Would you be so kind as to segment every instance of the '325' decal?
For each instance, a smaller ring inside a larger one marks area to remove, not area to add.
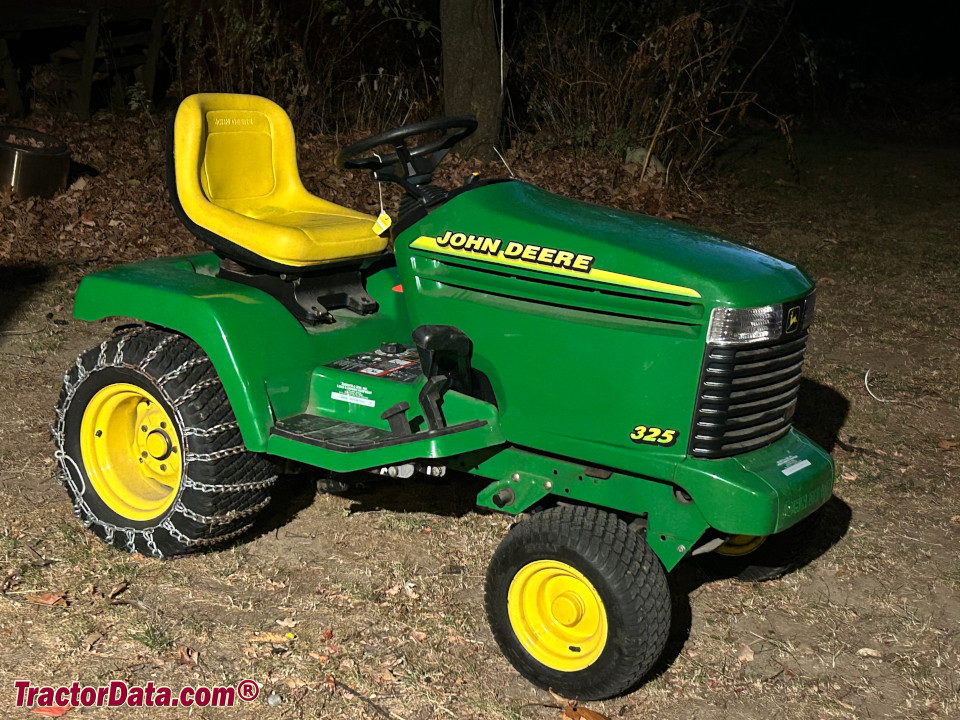
[[[648,444],[666,447],[672,446],[676,443],[678,436],[677,430],[641,425],[637,425],[630,434],[629,437],[633,442],[640,444]]]

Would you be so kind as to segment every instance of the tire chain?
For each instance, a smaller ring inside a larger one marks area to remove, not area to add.
[[[184,431],[184,437],[192,437],[209,438],[226,431],[238,428],[238,424],[236,420],[218,424],[206,429],[192,428],[186,428]]]
[[[163,386],[171,380],[177,377],[185,371],[193,367],[210,362],[209,358],[205,355],[199,358],[192,358],[188,360],[175,369],[161,376],[157,381],[158,386]]]
[[[250,516],[260,511],[270,502],[270,498],[266,498],[255,505],[240,511],[236,510],[232,510],[219,516],[209,516],[198,513],[188,508],[178,501],[174,507],[174,509],[186,517],[205,525],[218,525],[227,524],[235,520]]]
[[[64,401],[55,406],[56,420],[50,431],[57,447],[53,455],[61,467],[61,482],[70,490],[74,500],[73,511],[87,529],[98,524],[103,530],[105,543],[112,545],[117,534],[123,534],[127,537],[126,547],[130,553],[136,552],[136,537],[142,536],[150,553],[155,557],[164,558],[154,538],[154,532],[158,527],[167,531],[173,539],[190,548],[224,544],[246,532],[254,525],[252,521],[229,533],[213,538],[192,538],[175,527],[168,516],[157,527],[142,529],[122,528],[97,516],[84,499],[86,488],[82,473],[75,460],[64,451],[66,415],[78,388],[90,375],[107,367],[120,367],[143,372],[167,345],[183,336],[175,334],[166,335],[136,366],[123,361],[123,347],[131,339],[151,328],[146,325],[120,331],[114,359],[110,363],[106,357],[109,340],[100,343],[98,358],[93,368],[88,371],[83,364],[83,354],[77,357],[74,366],[78,372],[76,382],[70,382],[70,369],[63,374]],[[262,481],[227,485],[202,483],[185,476],[181,482],[184,487],[207,493],[238,492],[269,488],[278,480],[276,474]],[[221,517],[204,516],[189,510],[178,499],[175,509],[186,517],[207,525],[222,524],[254,514],[270,503],[269,498],[244,511],[231,511]],[[207,438],[239,426],[235,420],[207,428],[184,428],[184,436]],[[243,445],[211,453],[186,453],[186,462],[205,462],[237,454],[245,450]],[[206,388],[219,382],[219,377],[193,384],[173,404],[176,408]],[[164,384],[188,369],[202,363],[189,361],[162,377]]]

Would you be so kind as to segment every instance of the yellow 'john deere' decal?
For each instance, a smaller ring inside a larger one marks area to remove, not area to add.
[[[572,277],[584,277],[595,281],[700,299],[700,294],[693,289],[613,272],[596,268],[594,256],[546,246],[509,241],[485,236],[446,231],[442,236],[420,236],[410,244],[412,248],[542,272]]]

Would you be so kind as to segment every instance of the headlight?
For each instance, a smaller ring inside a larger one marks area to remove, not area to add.
[[[780,338],[783,324],[783,305],[769,305],[761,307],[737,309],[720,307],[713,309],[708,329],[707,343],[713,345],[745,344],[774,341]]]
[[[807,329],[810,325],[814,317],[816,296],[816,289],[805,298],[802,328]]]

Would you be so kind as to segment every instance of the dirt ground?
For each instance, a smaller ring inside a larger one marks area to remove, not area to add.
[[[102,685],[112,680],[185,686],[256,680],[263,688],[255,703],[228,709],[73,709],[68,716],[143,718],[430,718],[537,719],[559,717],[550,697],[525,682],[498,653],[482,613],[482,588],[485,566],[509,520],[474,510],[477,482],[464,476],[390,484],[362,475],[345,495],[315,494],[312,476],[289,475],[256,537],[225,551],[165,562],[110,550],[79,525],[56,477],[49,430],[62,373],[78,353],[103,339],[110,328],[71,319],[72,296],[80,276],[114,261],[190,249],[163,198],[161,130],[115,119],[112,144],[87,136],[79,124],[67,129],[80,160],[101,171],[54,201],[0,202],[0,495],[0,716],[29,717],[29,710],[14,707],[14,682]],[[954,485],[960,476],[960,188],[960,147],[893,144],[854,137],[799,136],[797,168],[788,164],[782,139],[756,134],[733,145],[718,165],[718,178],[683,201],[654,208],[798,262],[819,283],[818,302],[797,424],[833,453],[839,472],[834,498],[811,526],[807,564],[782,579],[757,585],[709,578],[689,560],[671,573],[675,615],[669,647],[661,663],[637,690],[619,699],[586,705],[611,718],[960,718],[960,503]],[[584,162],[557,150],[545,171],[517,156],[514,170],[544,184],[569,192],[626,206],[647,207],[648,195],[625,192],[631,175],[604,168],[601,179],[587,177]],[[326,170],[328,145],[305,143],[304,176],[333,200],[374,202],[371,188]]]

